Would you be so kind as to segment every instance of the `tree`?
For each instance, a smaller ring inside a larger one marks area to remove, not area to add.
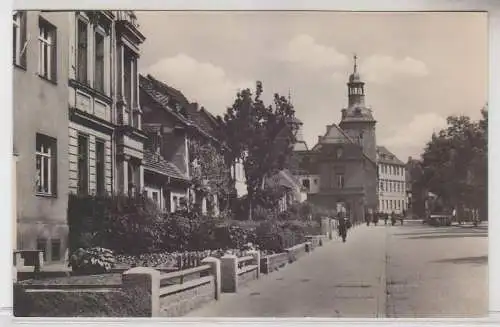
[[[212,196],[216,195],[220,203],[225,205],[221,208],[224,210],[229,198],[234,191],[234,186],[231,180],[230,169],[225,160],[222,147],[208,140],[200,138],[194,138],[189,141],[190,169],[195,191],[204,191],[207,195]],[[207,200],[212,201],[211,196]],[[213,215],[213,212],[208,213]]]
[[[266,179],[275,174],[286,166],[292,152],[296,133],[298,126],[295,122],[293,107],[285,97],[275,94],[272,105],[266,106],[261,98],[263,91],[262,83],[257,81],[255,95],[248,89],[238,92],[232,107],[228,108],[223,120],[224,126],[223,131],[225,143],[229,149],[227,155],[230,162],[241,159],[244,167],[247,182],[249,219],[252,219],[252,205],[255,199],[259,198],[264,188]]]
[[[479,121],[472,121],[468,116],[451,116],[447,118],[447,127],[438,133],[433,134],[431,140],[427,145],[422,156],[422,164],[423,174],[419,182],[432,192],[440,196],[446,206],[456,206],[460,204],[475,208],[483,207],[486,199],[487,167],[487,107],[481,109],[482,117]]]

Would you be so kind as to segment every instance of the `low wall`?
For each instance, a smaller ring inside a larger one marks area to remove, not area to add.
[[[147,301],[143,300],[147,297],[140,289],[134,292],[125,292],[120,288],[106,288],[106,287],[87,289],[70,288],[66,287],[52,288],[27,288],[18,284],[14,286],[14,316],[19,317],[147,317],[151,316],[151,308]]]
[[[234,255],[226,255],[221,258],[221,291],[227,293],[232,293],[237,292],[239,287],[245,285],[249,282],[258,279],[260,276],[261,267],[260,269],[261,262],[260,251],[250,251],[246,257],[238,257]]]
[[[296,261],[301,257],[310,251],[311,243],[312,242],[305,242],[292,247],[285,250],[285,251],[288,255],[288,259],[289,263]]]
[[[289,263],[289,257],[288,253],[284,252],[285,253],[279,253],[266,256],[261,259],[261,272],[267,274],[268,274],[279,269],[283,267],[287,264]]]
[[[89,284],[69,284],[61,285],[47,284],[27,285],[15,284],[15,305],[20,316],[27,316],[54,317],[59,316],[72,317],[93,317],[97,316],[110,317],[152,317],[165,316],[172,317],[181,316],[194,309],[208,302],[219,299],[221,286],[221,280],[220,259],[208,257],[204,259],[201,266],[193,268],[166,273],[147,267],[138,267],[125,271],[121,276],[121,283],[110,285]]]
[[[324,245],[322,244],[329,238],[324,235],[309,235],[305,237],[307,241],[311,243],[311,248],[313,249]]]

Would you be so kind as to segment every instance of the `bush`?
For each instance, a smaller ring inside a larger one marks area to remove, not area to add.
[[[79,248],[101,247],[108,248],[118,253],[136,253],[153,252],[161,248],[162,237],[164,233],[165,219],[158,210],[155,204],[143,196],[131,197],[120,195],[106,196],[78,195],[70,194],[68,208],[68,216],[70,251],[75,251]]]
[[[260,224],[256,229],[256,243],[259,247],[261,249],[267,250],[275,252],[282,252],[285,248],[284,244],[283,239],[282,231],[279,225],[275,222],[266,221]]]
[[[75,273],[82,274],[98,274],[108,272],[114,267],[115,263],[115,259],[112,251],[108,249],[102,248],[95,248],[83,249],[81,248],[75,251],[70,257],[69,265]]]

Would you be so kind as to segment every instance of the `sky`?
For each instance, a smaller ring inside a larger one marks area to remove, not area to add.
[[[216,115],[222,114],[233,103],[237,90],[248,87],[254,89],[256,80],[262,81],[267,102],[275,92],[291,97],[297,116],[303,123],[303,134],[309,148],[314,147],[319,135],[326,133],[326,125],[339,123],[341,110],[347,105],[347,79],[353,68],[353,54],[358,56],[358,69],[365,84],[366,104],[371,107],[376,121],[377,144],[385,146],[404,162],[410,157],[418,158],[433,132],[446,126],[446,116],[466,114],[474,119],[480,118],[480,109],[487,103],[488,55],[488,37],[487,14],[459,12],[424,13],[314,12],[271,11],[263,12],[233,12],[159,11],[153,12],[137,12],[141,32],[148,38],[143,45],[139,68],[141,73],[148,73],[178,89],[192,102],[197,102]]]

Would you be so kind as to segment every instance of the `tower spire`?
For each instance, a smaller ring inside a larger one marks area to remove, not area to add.
[[[357,71],[357,61],[358,57],[356,53],[355,52],[353,56],[354,62],[354,73],[358,72]]]
[[[291,90],[289,87],[288,94],[288,101],[290,105],[291,103]]]

